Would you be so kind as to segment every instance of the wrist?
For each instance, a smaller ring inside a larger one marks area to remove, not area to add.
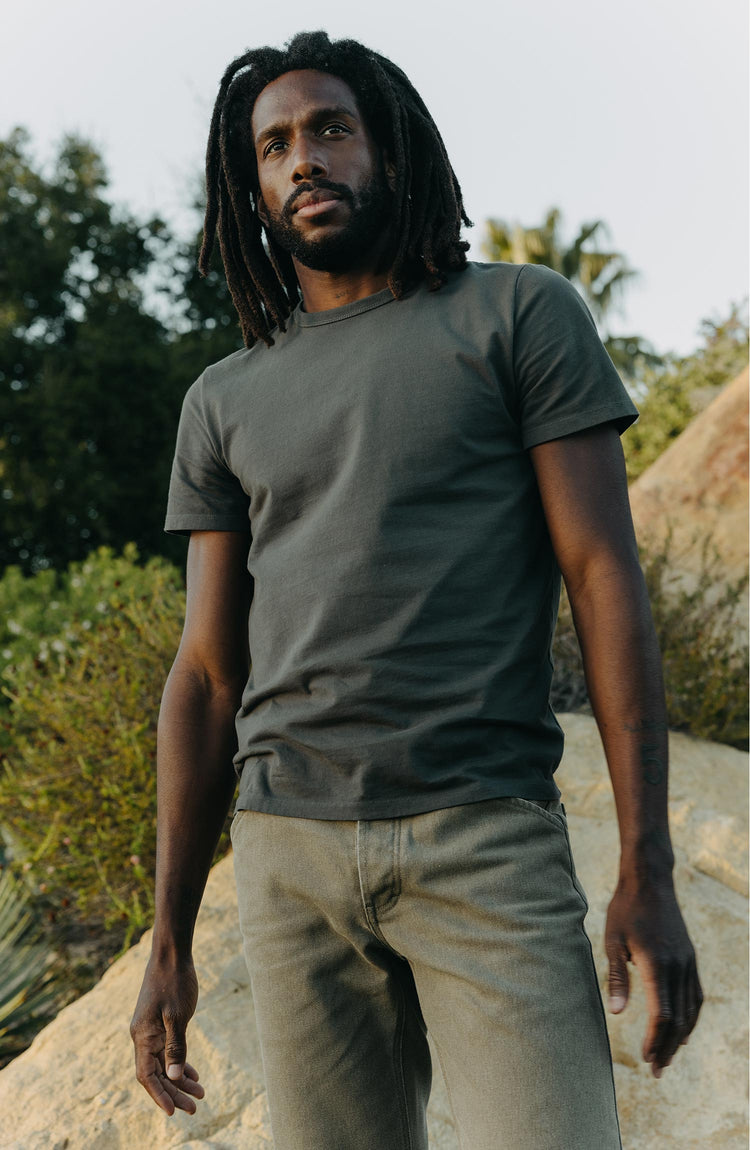
[[[620,879],[651,881],[670,881],[674,865],[674,855],[668,830],[659,828],[651,828],[631,840],[624,840],[621,848]]]
[[[192,961],[192,936],[186,937],[183,932],[178,933],[167,931],[158,931],[155,927],[152,939],[151,954],[151,962],[161,966],[178,966]]]

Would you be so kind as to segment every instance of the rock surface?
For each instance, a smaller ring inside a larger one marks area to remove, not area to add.
[[[704,542],[709,539],[719,555],[721,580],[732,582],[748,573],[748,372],[747,368],[717,396],[630,487],[630,499],[638,537],[645,545],[662,543],[668,530],[672,532],[671,568],[689,582],[700,573]]]
[[[117,962],[92,991],[63,1011],[37,1038],[31,1048],[0,1072],[0,1146],[7,1150],[150,1150],[180,1146],[184,1150],[259,1150],[272,1147],[251,998],[240,946],[231,859],[225,859],[212,871],[196,933],[196,963],[201,981],[201,999],[188,1036],[191,1061],[198,1066],[207,1092],[196,1116],[164,1117],[133,1079],[128,1024],[148,954],[149,935]],[[674,734],[671,803],[679,896],[697,949],[706,998],[699,1029],[658,1083],[639,1060],[645,1012],[636,974],[632,1002],[624,1014],[609,1020],[625,1150],[739,1150],[747,1146],[747,980],[746,957],[747,875],[746,756],[732,749]],[[612,798],[594,720],[582,715],[561,716],[568,746],[559,772],[579,873],[590,899],[589,926],[603,989],[607,984],[602,939],[605,911],[617,868],[616,834]],[[438,1079],[429,1108],[432,1150],[456,1150],[457,1143],[444,1088]]]

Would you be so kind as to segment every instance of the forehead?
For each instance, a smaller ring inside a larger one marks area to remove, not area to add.
[[[295,70],[283,74],[263,88],[255,102],[251,121],[254,138],[271,124],[292,122],[303,119],[317,108],[340,108],[347,111],[356,118],[360,118],[356,97],[348,84],[337,76],[313,70]]]

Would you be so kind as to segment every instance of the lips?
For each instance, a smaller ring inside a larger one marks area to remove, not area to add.
[[[342,197],[337,193],[328,189],[320,189],[309,192],[302,193],[292,206],[293,213],[304,218],[309,218],[326,213],[334,208],[340,202]]]

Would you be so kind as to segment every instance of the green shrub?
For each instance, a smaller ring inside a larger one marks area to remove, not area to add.
[[[669,728],[745,749],[748,744],[748,650],[746,636],[738,642],[740,613],[746,609],[747,578],[726,586],[719,579],[719,559],[706,544],[699,576],[690,588],[673,573],[671,561],[671,538],[657,553],[640,554],[663,662]],[[563,592],[553,648],[554,672],[551,703],[557,711],[588,709],[588,697],[569,602]]]
[[[68,991],[61,983],[55,955],[45,941],[30,904],[28,892],[7,870],[0,870],[0,1069],[28,1046],[39,1029],[49,1021],[68,997]]]
[[[61,942],[73,937],[81,928],[104,935],[107,950],[119,950],[150,924],[155,843],[155,738],[158,707],[164,680],[179,641],[184,600],[177,571],[160,559],[133,571],[133,556],[119,560],[100,552],[89,568],[97,595],[114,586],[96,625],[67,624],[64,649],[45,660],[27,655],[5,668],[5,691],[10,701],[12,748],[6,751],[0,782],[0,818],[13,867],[23,867]],[[35,583],[48,573],[42,573],[27,582]]]
[[[727,319],[722,322],[704,320],[701,326],[702,347],[687,357],[668,356],[660,366],[646,366],[634,390],[640,409],[640,419],[624,434],[623,443],[629,482],[633,481],[662,454],[687,426],[695,415],[711,402],[723,387],[740,373],[747,365],[749,343],[747,322],[739,306],[734,304]]]
[[[52,663],[64,668],[68,656],[86,642],[86,632],[97,627],[113,610],[151,594],[154,577],[166,578],[177,597],[183,584],[180,572],[162,559],[155,558],[139,566],[137,549],[130,543],[121,556],[116,556],[110,548],[103,547],[91,553],[84,561],[74,562],[64,571],[44,570],[26,577],[18,567],[7,567],[0,581],[0,675],[8,669],[12,676],[17,665],[30,658],[41,664]]]

